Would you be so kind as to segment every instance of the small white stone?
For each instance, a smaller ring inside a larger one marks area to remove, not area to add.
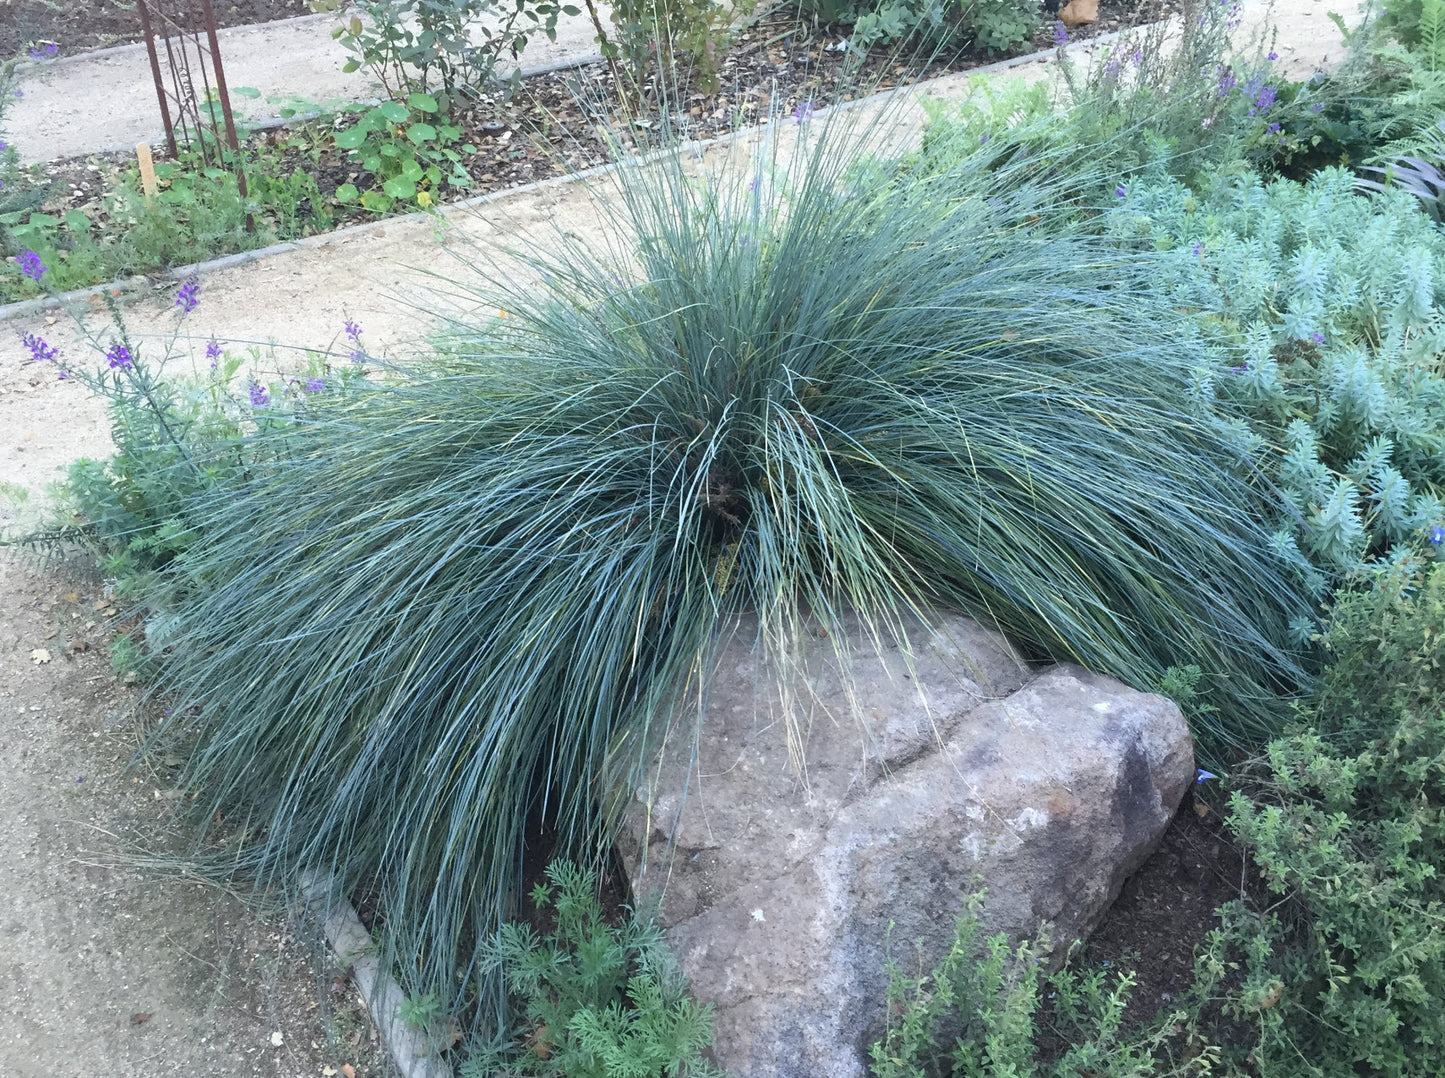
[[[274,1031],[271,1035],[270,1040],[272,1045],[276,1047],[282,1046],[284,1041],[283,1035],[281,1031]]]
[[[761,922],[765,921],[764,911],[760,908],[756,908],[751,911],[751,916],[754,921]]]

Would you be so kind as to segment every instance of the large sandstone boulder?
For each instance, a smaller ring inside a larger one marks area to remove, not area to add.
[[[883,1028],[885,940],[912,962],[915,942],[929,967],[946,951],[967,893],[985,885],[984,928],[1033,938],[1044,921],[1062,943],[1088,935],[1129,874],[1152,850],[1195,775],[1190,735],[1175,704],[1067,664],[1032,670],[1002,637],[967,618],[947,616],[909,629],[912,663],[894,646],[878,650],[858,625],[851,626],[845,678],[832,641],[820,636],[784,676],[763,660],[753,621],[739,622],[721,652],[699,723],[681,721],[629,808],[621,849],[637,894],[663,889],[662,923],[698,998],[716,1005],[715,1058],[734,1078],[862,1078],[867,1047]],[[792,708],[805,740],[805,774],[790,760],[784,708]]]

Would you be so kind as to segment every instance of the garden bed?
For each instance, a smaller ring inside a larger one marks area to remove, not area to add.
[[[64,56],[92,49],[143,40],[139,18],[134,3],[121,0],[55,0],[51,3],[32,0],[0,0],[0,58],[26,54],[28,50],[50,44],[58,45],[57,54]],[[307,0],[213,0],[213,8],[219,28],[268,22],[309,14]]]
[[[243,210],[228,179],[215,172],[203,177],[189,163],[158,155],[162,207],[154,227],[136,227],[147,212],[133,158],[123,153],[86,155],[31,167],[32,193],[24,203],[0,201],[0,225],[23,226],[39,211],[42,231],[14,237],[20,247],[56,250],[47,286],[61,291],[168,268],[367,221],[509,189],[604,164],[615,139],[629,146],[656,140],[664,128],[672,138],[711,139],[776,118],[792,124],[805,121],[813,103],[845,100],[902,83],[980,68],[998,58],[974,52],[914,57],[879,48],[856,71],[837,47],[841,35],[779,14],[744,30],[720,66],[721,90],[708,94],[686,83],[659,94],[649,86],[653,105],[633,113],[620,103],[611,64],[599,62],[533,75],[510,95],[494,94],[454,110],[437,141],[412,147],[394,124],[367,139],[399,146],[422,167],[440,166],[435,176],[419,181],[404,198],[382,194],[386,178],[364,167],[365,154],[344,147],[348,129],[369,122],[372,107],[255,130],[244,139],[254,231],[245,231]],[[1098,22],[1073,32],[1078,41],[1159,19],[1171,11],[1171,0],[1105,0]],[[39,295],[32,283],[17,275],[0,278],[0,302]],[[1044,24],[1031,44],[1041,49],[1053,44],[1054,24]],[[665,118],[654,102],[666,101]],[[381,109],[403,109],[392,101]]]

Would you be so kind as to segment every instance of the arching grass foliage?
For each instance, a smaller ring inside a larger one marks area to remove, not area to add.
[[[497,1001],[497,982],[480,983],[475,948],[516,899],[526,819],[545,811],[570,852],[587,853],[607,834],[615,791],[700,679],[720,622],[739,610],[758,613],[762,645],[786,656],[791,641],[860,609],[886,638],[905,611],[961,607],[1036,649],[1152,688],[1172,663],[1200,666],[1213,744],[1258,743],[1280,714],[1275,694],[1303,683],[1287,644],[1287,623],[1309,607],[1263,525],[1281,506],[1189,400],[1194,345],[1180,318],[1149,291],[1150,262],[1072,233],[1039,209],[1056,196],[971,160],[909,185],[875,185],[831,164],[848,156],[804,125],[805,147],[786,171],[772,158],[703,181],[681,154],[623,168],[616,242],[597,252],[564,242],[561,256],[531,258],[542,283],[513,290],[503,319],[458,329],[436,360],[256,434],[255,466],[195,509],[196,541],[176,560],[160,686],[173,708],[156,741],[189,744],[183,778],[204,829],[223,821],[218,870],[281,885],[308,868],[379,888],[381,941],[413,991],[438,993],[452,1007]]]

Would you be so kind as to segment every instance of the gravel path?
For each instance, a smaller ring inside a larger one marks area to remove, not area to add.
[[[229,897],[115,863],[132,836],[154,826],[166,792],[154,776],[128,777],[119,772],[132,744],[126,719],[133,693],[108,678],[96,622],[97,582],[42,570],[24,555],[0,551],[0,896],[0,1076],[107,1074],[130,1078],[176,1075],[324,1075],[328,1062],[312,989],[315,972],[286,931],[249,919]],[[438,219],[399,219],[311,241],[297,250],[205,275],[199,306],[180,327],[184,355],[199,356],[208,338],[340,351],[343,320],[360,321],[371,353],[402,355],[421,346],[440,309],[496,316],[454,286],[438,292],[427,270],[463,281],[506,272],[502,249],[554,244],[561,229],[585,239],[605,236],[606,182],[515,192]],[[28,502],[0,501],[0,527],[35,519],[44,488],[70,460],[109,448],[103,408],[73,382],[56,382],[52,368],[29,363],[18,334],[39,332],[76,362],[86,357],[84,340],[64,313],[0,323],[0,489],[29,494]],[[1339,58],[1338,37],[1319,0],[1290,0],[1276,8],[1283,60],[1295,74]],[[127,303],[127,319],[135,335],[157,347],[178,328],[172,287]],[[915,105],[897,99],[856,112],[884,141],[902,144],[917,136],[922,114]],[[926,87],[932,96],[961,95],[968,77],[952,77]],[[1049,65],[1031,64],[1015,73],[1044,78]],[[50,73],[58,97],[66,97],[59,66]],[[104,311],[90,311],[91,325],[104,327]],[[791,123],[778,136],[785,144],[797,135]],[[738,154],[763,135],[740,137]]]

